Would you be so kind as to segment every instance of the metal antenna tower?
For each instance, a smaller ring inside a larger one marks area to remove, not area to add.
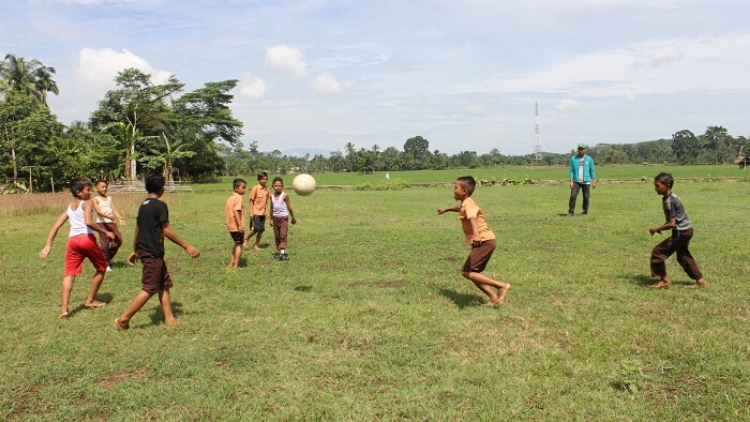
[[[535,133],[534,156],[534,160],[536,164],[541,164],[542,158],[541,140],[540,135],[539,112],[538,102],[535,102]]]

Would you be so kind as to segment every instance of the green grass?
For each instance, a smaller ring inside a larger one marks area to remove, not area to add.
[[[175,245],[167,245],[168,264],[175,284],[172,304],[184,326],[165,327],[155,298],[133,319],[131,331],[117,332],[111,324],[140,289],[140,269],[121,265],[132,240],[134,205],[120,203],[128,212],[124,246],[99,295],[111,303],[99,310],[81,309],[93,270],[88,263],[73,289],[71,317],[58,324],[57,317],[67,225],[63,228],[48,260],[35,258],[58,211],[5,218],[0,230],[0,420],[23,421],[59,420],[168,421],[242,420],[527,421],[623,421],[750,420],[750,317],[747,248],[744,234],[748,200],[746,183],[716,182],[677,183],[675,190],[683,200],[696,229],[691,249],[711,286],[694,292],[685,288],[689,281],[672,257],[667,265],[676,286],[662,291],[649,290],[648,256],[660,237],[649,237],[647,228],[662,222],[661,204],[650,183],[604,184],[593,192],[589,218],[564,218],[569,189],[563,184],[478,188],[475,196],[497,236],[499,245],[486,274],[514,284],[506,304],[497,310],[480,307],[484,297],[458,272],[467,254],[456,213],[436,216],[436,208],[455,204],[450,187],[411,188],[395,191],[319,190],[309,197],[291,196],[299,223],[290,229],[289,262],[271,261],[271,249],[243,255],[243,269],[226,270],[231,242],[223,223],[223,205],[230,192],[206,190],[165,196],[176,232],[200,249],[203,256],[193,261]]]

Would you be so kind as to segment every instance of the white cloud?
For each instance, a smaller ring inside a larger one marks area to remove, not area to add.
[[[464,110],[467,114],[474,115],[481,115],[483,114],[485,110],[484,106],[476,104],[471,104],[464,106]]]
[[[565,99],[560,102],[556,107],[559,114],[574,114],[580,112],[582,109],[582,107],[577,101],[569,99]]]
[[[659,67],[674,62],[678,61],[682,59],[684,55],[678,47],[674,46],[668,46],[666,47],[652,52],[648,55],[648,59],[650,66],[655,67]]]
[[[306,64],[303,59],[303,53],[297,48],[290,47],[284,44],[280,44],[272,46],[267,49],[265,60],[267,66],[272,69],[291,73],[293,75],[298,78],[303,78],[307,76]]]
[[[248,98],[253,99],[259,99],[263,97],[266,93],[268,89],[268,85],[261,79],[251,74],[248,74],[244,77],[243,77],[240,83],[240,91],[242,95]]]
[[[636,95],[635,90],[631,89],[625,89],[621,92],[620,97],[627,103],[631,103],[635,101]]]
[[[312,82],[312,86],[315,91],[322,93],[337,93],[342,91],[344,87],[338,80],[329,73],[325,72],[319,76]]]

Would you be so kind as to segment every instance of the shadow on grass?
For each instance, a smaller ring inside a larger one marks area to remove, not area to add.
[[[110,294],[97,294],[95,300],[107,303],[107,307],[113,300],[113,296]],[[89,308],[86,308],[83,303],[77,306],[77,307],[70,309],[67,318],[71,318],[72,317],[79,312],[85,310],[89,310]],[[97,308],[90,310],[95,310],[99,308]]]
[[[649,287],[654,284],[658,282],[657,278],[642,274],[636,274],[633,273],[629,274],[624,274],[617,277],[640,287]],[[694,283],[691,281],[676,281],[672,280],[672,286],[688,286]]]
[[[296,291],[305,292],[312,291],[314,287],[310,286],[297,286],[293,289]]]
[[[481,304],[481,297],[471,294],[460,293],[453,290],[445,289],[441,289],[440,292],[443,296],[449,299],[454,302],[457,307],[462,308],[478,306]]]
[[[152,326],[161,325],[165,323],[164,316],[159,302],[158,295],[154,295],[148,303],[154,303],[154,300],[156,306],[151,308],[149,315],[150,322],[145,326]],[[182,306],[181,302],[175,302],[171,302],[172,311],[175,317],[175,318],[179,319],[179,317],[182,313]]]

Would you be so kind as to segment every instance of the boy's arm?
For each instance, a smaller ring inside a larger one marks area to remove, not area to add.
[[[183,248],[191,257],[195,258],[200,256],[200,252],[196,248],[191,245],[187,243],[175,232],[171,229],[168,222],[162,222],[161,225],[162,230],[162,234],[171,241],[176,244]]]
[[[460,205],[452,207],[447,207],[439,208],[437,211],[438,214],[443,214],[446,212],[459,212],[460,210]]]
[[[134,266],[136,261],[138,260],[138,257],[136,251],[136,242],[138,237],[139,231],[139,227],[137,224],[134,231],[133,248],[133,249],[131,253],[126,260],[127,264],[130,266]]]
[[[111,209],[112,207],[114,217],[118,219],[119,224],[124,226],[125,224],[125,219],[119,213],[116,207],[113,199],[110,199],[111,203]]]
[[[240,208],[239,210],[235,210],[234,216],[235,220],[236,223],[240,233],[244,233],[243,212],[244,211]]]
[[[290,204],[290,200],[288,195],[285,195],[285,200],[287,207],[289,213],[292,218],[291,217],[291,221],[293,225],[296,224],[296,218],[295,218],[293,210]]]
[[[87,201],[82,204],[84,211],[85,224],[91,229],[100,233],[101,234],[106,236],[113,240],[116,238],[113,233],[103,228],[94,222],[92,218],[92,206],[90,201]]]
[[[468,219],[472,227],[473,234],[472,239],[472,244],[476,245],[480,243],[481,243],[480,233],[478,227],[477,218],[473,217]]]
[[[39,252],[38,256],[41,258],[46,258],[48,255],[54,240],[60,228],[65,222],[68,218],[66,210],[58,217],[50,231],[45,245],[43,249]]]
[[[671,218],[663,225],[659,226],[650,228],[649,231],[651,235],[658,233],[660,234],[662,230],[669,230],[675,227],[676,227],[676,220],[675,218]]]

